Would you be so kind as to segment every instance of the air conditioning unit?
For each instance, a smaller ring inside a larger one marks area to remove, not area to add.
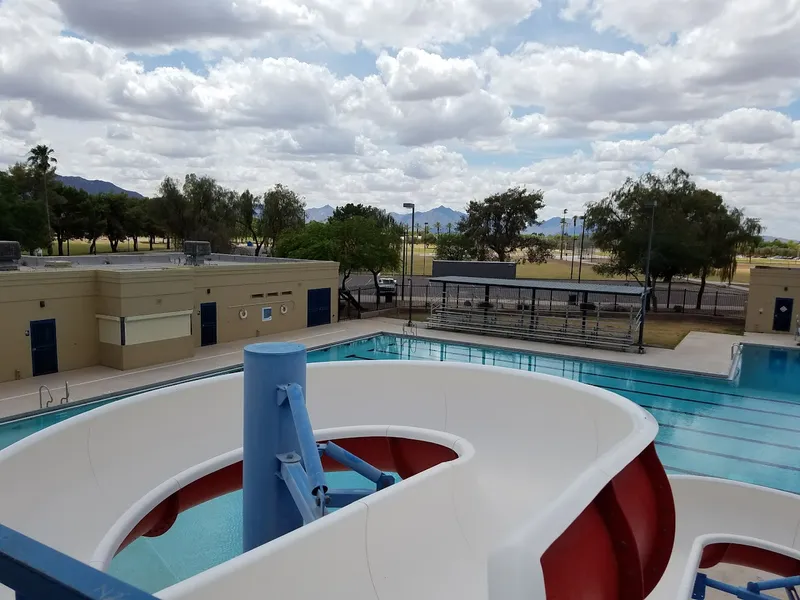
[[[211,254],[211,249],[210,242],[206,241],[184,241],[184,252],[187,264],[195,266],[205,264],[205,258]]]
[[[0,271],[8,271],[19,270],[19,267],[17,263],[21,258],[21,250],[19,242],[13,241],[0,241]]]

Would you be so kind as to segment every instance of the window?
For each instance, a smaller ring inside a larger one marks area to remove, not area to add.
[[[269,292],[267,295],[270,297],[274,297],[279,295],[279,293],[277,292]]]
[[[262,307],[261,312],[262,310],[262,321],[271,321],[272,319],[272,307]]]
[[[257,293],[255,294],[251,294],[251,298],[263,298],[264,296],[264,294],[262,293]]]
[[[280,294],[283,295],[292,295],[292,291],[284,291]]]

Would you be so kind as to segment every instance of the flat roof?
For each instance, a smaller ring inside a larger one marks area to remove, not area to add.
[[[645,288],[638,286],[621,284],[617,285],[569,281],[522,279],[507,279],[451,276],[429,278],[430,283],[500,287],[506,288],[579,292],[642,297]]]

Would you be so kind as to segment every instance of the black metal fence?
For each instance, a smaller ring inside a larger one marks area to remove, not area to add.
[[[469,306],[486,301],[494,307],[512,308],[516,306],[529,307],[533,301],[539,307],[551,309],[584,302],[583,293],[563,291],[537,290],[535,296],[530,289],[490,287],[488,299],[484,287],[449,284],[447,288],[446,303],[453,306]],[[734,293],[708,287],[702,296],[699,308],[697,303],[699,288],[672,289],[665,287],[655,290],[655,311],[741,319],[745,316],[747,297],[746,293]],[[428,310],[443,303],[443,286],[437,282],[412,286],[407,285],[404,290],[398,285],[397,294],[390,299],[385,296],[377,297],[373,286],[365,286],[349,290],[354,302],[348,302],[340,297],[340,315],[341,319],[358,318],[360,313],[395,307],[408,308],[410,302],[414,310]],[[605,294],[589,293],[585,301],[599,306],[605,311],[627,312],[640,305],[639,297],[620,294]]]

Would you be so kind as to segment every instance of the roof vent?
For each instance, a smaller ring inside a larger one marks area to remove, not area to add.
[[[19,270],[19,267],[17,263],[21,258],[21,251],[19,242],[13,241],[0,241],[0,271],[12,271]]]
[[[206,241],[184,241],[184,253],[187,257],[186,262],[191,265],[197,266],[205,263],[205,258],[211,254],[211,249],[210,242]]]

